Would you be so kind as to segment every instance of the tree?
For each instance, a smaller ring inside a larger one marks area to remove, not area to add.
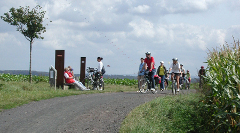
[[[0,18],[3,19],[3,20],[11,25],[17,26],[17,31],[18,31],[24,35],[26,39],[30,42],[30,58],[29,77],[29,81],[31,84],[32,80],[31,63],[32,45],[34,41],[35,37],[37,39],[43,39],[45,38],[41,36],[41,32],[42,33],[46,32],[46,28],[43,25],[43,19],[46,12],[46,11],[41,11],[42,7],[38,5],[32,9],[31,10],[29,6],[24,7],[26,8],[20,6],[19,10],[12,7],[9,12],[3,14],[5,15]]]

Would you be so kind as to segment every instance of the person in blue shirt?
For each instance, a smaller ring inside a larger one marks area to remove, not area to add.
[[[139,59],[141,60],[141,62],[139,66],[138,77],[138,89],[142,84],[141,82],[140,84],[140,79],[143,79],[144,78],[144,74],[145,70],[144,68],[143,71],[141,71],[144,65],[144,58]]]

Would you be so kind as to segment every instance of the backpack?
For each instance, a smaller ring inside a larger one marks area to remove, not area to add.
[[[106,71],[103,65],[101,72],[103,74],[105,74]]]

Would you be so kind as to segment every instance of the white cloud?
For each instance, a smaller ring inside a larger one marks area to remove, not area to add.
[[[141,19],[137,19],[129,23],[129,27],[130,25],[133,29],[133,31],[129,34],[132,35],[133,35],[137,37],[148,37],[153,38],[155,36],[155,32],[153,28],[153,23],[147,20]]]
[[[150,11],[150,7],[147,5],[140,5],[136,7],[131,7],[133,8],[129,9],[130,12],[137,13],[149,13]]]
[[[176,0],[161,0],[156,4],[162,9],[159,9],[163,12],[168,13],[191,13],[205,11],[209,9],[210,7],[218,4],[222,2],[222,0],[180,0],[182,1]]]
[[[233,11],[226,7],[232,5],[226,0],[153,0],[149,1],[141,0],[96,0],[86,1],[64,0],[37,0],[19,1],[9,0],[0,2],[0,13],[2,14],[10,9],[12,6],[17,7],[20,5],[30,5],[30,7],[34,7],[36,3],[40,4],[46,12],[45,18],[50,18],[45,22],[49,24],[46,27],[47,32],[43,34],[44,40],[35,40],[33,50],[33,69],[41,71],[48,71],[48,67],[54,63],[54,53],[56,49],[62,49],[66,51],[66,64],[71,64],[75,68],[79,68],[79,57],[87,57],[87,65],[92,67],[96,66],[96,57],[103,56],[105,63],[112,67],[107,70],[107,74],[131,74],[136,73],[139,63],[139,58],[145,57],[144,52],[151,51],[158,63],[161,59],[166,62],[170,62],[172,57],[178,57],[182,63],[186,64],[186,68],[193,72],[197,68],[205,61],[206,54],[206,50],[221,45],[226,41],[231,43],[233,35],[237,40],[240,35],[240,27],[238,24],[237,11]],[[15,62],[9,61],[6,66],[1,65],[0,69],[8,69],[7,65],[16,66],[11,68],[18,69],[21,65],[16,65],[16,60],[29,63],[29,44],[22,34],[16,31],[16,28],[0,20],[0,44],[1,55],[5,55],[12,56],[16,58]],[[22,59],[19,53],[24,53],[27,59]],[[6,62],[7,59],[0,58],[0,62]],[[20,67],[28,69],[28,64],[22,66]],[[222,21],[227,15],[229,20]],[[231,2],[237,5],[239,1]],[[7,48],[12,46],[12,51]],[[80,71],[76,69],[76,74]],[[49,23],[50,19],[54,22]]]

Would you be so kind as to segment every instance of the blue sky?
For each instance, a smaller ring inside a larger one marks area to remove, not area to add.
[[[49,18],[44,21],[47,32],[43,34],[44,40],[35,40],[33,44],[32,59],[32,70],[48,72],[50,66],[55,64],[55,50],[65,50],[65,66],[71,65],[74,69],[76,74],[80,72],[80,57],[87,57],[87,66],[92,67],[97,67],[97,63],[96,58],[99,56],[103,57],[103,62],[105,66],[109,65],[111,67],[106,67],[107,74],[137,75],[140,57],[145,57],[145,53],[149,51],[155,59],[156,66],[160,65],[159,61],[164,61],[167,68],[173,57],[177,57],[184,66],[184,68],[189,70],[194,77],[201,65],[208,66],[202,62],[206,62],[208,49],[219,47],[227,42],[230,46],[233,42],[233,37],[239,40],[240,23],[240,0],[153,0],[149,1],[141,0],[47,0],[4,0],[0,2],[0,17],[12,7],[16,8],[28,6],[32,8],[39,4],[46,11],[45,18]],[[29,70],[29,43],[22,34],[16,31],[16,27],[12,26],[0,19],[0,70]]]

